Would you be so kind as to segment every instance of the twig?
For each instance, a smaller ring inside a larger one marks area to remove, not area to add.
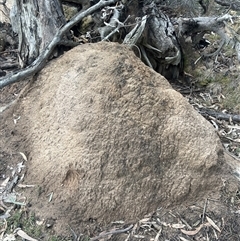
[[[77,234],[75,232],[71,227],[69,224],[69,226],[70,230],[72,234],[74,241],[76,241],[78,238]]]
[[[203,210],[202,217],[202,223],[203,225],[204,221],[207,205],[208,201],[208,198],[206,198]]]
[[[117,0],[100,0],[98,3],[91,7],[87,9],[87,10],[76,15],[66,24],[60,29],[58,31],[55,35],[50,43],[34,62],[29,66],[22,70],[17,72],[11,73],[4,77],[0,78],[0,89],[8,85],[22,80],[27,77],[31,75],[33,75],[40,71],[45,65],[52,53],[55,48],[59,43],[66,32],[68,31],[85,17],[91,14],[100,8],[104,7],[108,5],[113,4],[117,2]]]
[[[203,57],[208,57],[217,56],[220,52],[226,42],[223,38],[222,40],[219,47],[218,48],[215,52],[208,54],[203,54]]]
[[[102,41],[106,41],[107,40],[113,35],[117,32],[119,32],[119,29],[123,27],[125,27],[125,23],[129,18],[130,17],[129,15],[123,23],[121,22],[117,19],[115,19],[116,23],[117,23],[117,27],[110,33],[104,38],[103,37]]]
[[[157,234],[154,240],[154,241],[158,241],[162,231],[162,227]]]
[[[111,18],[109,23],[104,22],[106,26],[98,28],[99,34],[100,32],[101,40],[103,41],[107,40],[112,34],[113,36],[113,32],[115,33],[119,28],[123,26],[123,24],[119,22],[120,13],[118,9],[117,8],[119,7],[114,7],[116,8],[111,8],[109,9],[113,10],[113,16]]]
[[[234,122],[240,122],[240,115],[227,114],[225,113],[209,110],[205,109],[201,109],[200,111],[199,109],[199,113],[205,117],[210,116],[211,116],[219,120],[225,120],[227,121],[231,119]]]
[[[113,35],[117,32],[119,32],[119,29],[125,26],[123,25],[125,24],[121,23],[118,19],[115,19],[116,23],[117,23],[117,27],[105,37],[101,40],[104,41],[108,40],[112,35]]]
[[[153,67],[148,57],[147,56],[146,52],[143,46],[141,45],[139,45],[140,50],[142,54],[143,58],[146,62],[146,63],[149,67],[153,69]]]
[[[0,64],[0,69],[5,70],[3,69],[8,69],[15,68],[19,67],[19,64],[17,63],[11,63],[8,62]]]
[[[126,232],[133,228],[133,225],[130,225],[130,226],[124,229],[121,229],[113,231],[107,232],[103,234],[93,238],[90,238],[90,241],[94,241],[110,235],[118,234]]]

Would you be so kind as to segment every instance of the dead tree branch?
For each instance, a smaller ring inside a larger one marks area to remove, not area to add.
[[[182,34],[184,34],[190,31],[193,33],[195,33],[201,31],[217,31],[221,25],[224,26],[224,21],[232,21],[233,18],[237,18],[229,14],[226,14],[220,17],[206,17],[186,18],[179,18],[178,20],[179,28],[179,32]]]
[[[123,43],[131,46],[132,47],[137,48],[142,61],[147,65],[165,77],[169,80],[177,80],[179,76],[183,73],[182,68],[182,57],[180,49],[179,43],[175,34],[175,30],[173,25],[171,21],[168,16],[157,7],[154,1],[144,1],[143,6],[143,17],[138,20],[136,25],[126,36]]]
[[[232,120],[234,122],[240,122],[240,115],[228,114],[208,109],[202,109],[198,112],[203,116],[206,117],[210,116],[215,118],[219,120],[223,120],[227,121]]]
[[[178,22],[179,30],[178,35],[181,36],[185,35],[186,36],[193,36],[198,34],[202,32],[202,33],[213,32],[220,36],[221,40],[221,42],[219,48],[213,53],[203,55],[203,57],[209,57],[218,55],[224,45],[229,43],[229,41],[236,37],[232,35],[234,34],[229,35],[228,31],[225,29],[227,26],[226,22],[229,21],[233,24],[233,19],[238,17],[227,14],[224,15],[220,17],[207,17],[185,18],[179,18],[177,22]]]
[[[18,82],[24,79],[29,76],[33,75],[40,71],[46,64],[53,51],[58,44],[59,44],[63,37],[67,32],[68,31],[85,17],[91,14],[97,10],[101,8],[117,2],[117,0],[100,0],[97,4],[80,13],[75,16],[57,32],[53,39],[50,43],[46,48],[33,63],[24,69],[20,71],[8,74],[7,76],[0,78],[0,89],[4,87],[13,83]]]
[[[106,23],[104,20],[105,25],[104,27],[99,27],[98,30],[100,34],[102,42],[107,40],[114,34],[122,27],[125,25],[119,21],[120,13],[120,12],[123,8],[123,7],[122,3],[121,5],[114,7],[108,7],[108,9],[109,13],[105,13],[106,16],[110,15],[111,11],[113,12],[113,16],[111,18],[109,23]],[[104,19],[104,17],[102,18]]]
[[[222,6],[229,7],[229,9],[231,9],[235,11],[239,11],[240,9],[240,2],[238,1],[232,2],[221,0],[215,0],[216,3]]]

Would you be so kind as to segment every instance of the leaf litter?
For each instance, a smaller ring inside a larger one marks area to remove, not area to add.
[[[76,235],[72,229],[73,236],[73,240],[79,241],[91,238],[90,240],[149,240],[153,241],[162,240],[179,240],[183,241],[200,240],[225,240],[239,240],[240,220],[239,222],[240,208],[239,196],[238,189],[231,197],[228,191],[228,182],[224,180],[223,187],[225,194],[229,196],[223,201],[219,199],[214,201],[209,200],[200,206],[179,207],[172,210],[165,210],[160,208],[155,212],[140,220],[133,225],[123,220],[114,222],[105,230],[101,229],[100,234],[91,234],[87,236],[83,234]],[[195,93],[191,90],[191,94],[186,96],[192,106],[210,122],[216,130],[222,141],[225,150],[234,158],[240,162],[240,128],[239,124],[240,116],[232,114],[225,110],[219,110],[219,104],[226,97],[220,92],[217,96],[207,92]],[[17,235],[23,239],[33,241],[37,240],[28,235],[24,230],[19,229],[9,234],[6,233],[7,227],[7,219],[10,217],[15,206],[25,207],[26,203],[24,198],[20,194],[16,192],[15,188],[31,188],[35,185],[21,183],[24,178],[24,163],[29,161],[24,153],[20,152],[24,162],[19,162],[17,166],[11,168],[12,174],[5,177],[0,184],[0,240],[7,241],[17,240]],[[17,124],[21,116],[14,116],[14,123]],[[45,221],[35,221],[41,226]],[[122,235],[120,239],[116,239],[117,235]],[[49,200],[50,201],[53,193],[50,193]],[[233,209],[235,204],[237,209]]]
[[[0,209],[2,212],[0,216],[0,240],[5,241],[11,241],[16,240],[16,235],[20,236],[23,240],[36,241],[36,239],[32,238],[19,228],[15,230],[12,234],[6,233],[8,227],[7,223],[7,219],[11,217],[11,213],[13,209],[17,206],[26,206],[25,198],[19,193],[15,190],[16,187],[23,188],[30,187],[34,187],[34,185],[24,185],[20,183],[23,180],[25,169],[24,161],[25,162],[28,160],[24,153],[20,152],[20,154],[24,160],[18,163],[14,166],[8,166],[9,172],[8,176],[5,176],[5,178],[0,184]]]
[[[97,236],[90,238],[91,241],[98,240],[130,240],[135,241],[139,240],[160,241],[172,240],[191,241],[196,240],[200,241],[207,240],[215,241],[220,240],[230,240],[226,238],[232,236],[232,240],[237,240],[238,230],[234,230],[232,227],[232,221],[226,208],[221,201],[208,199],[208,202],[203,203],[202,207],[198,206],[180,207],[167,211],[161,208],[142,219],[133,225],[130,225],[126,222],[125,224],[121,223],[112,223],[113,227],[109,227],[107,231],[103,231]],[[182,220],[187,220],[188,225],[184,224]],[[240,226],[240,222],[235,225],[239,228]],[[205,214],[203,220],[202,217],[203,213]],[[115,233],[116,229],[120,232]]]

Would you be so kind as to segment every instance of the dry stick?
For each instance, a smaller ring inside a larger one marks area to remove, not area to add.
[[[202,217],[202,223],[203,225],[204,221],[207,205],[208,201],[208,198],[206,198],[203,210]]]
[[[0,64],[0,68],[1,70],[15,68],[19,66],[19,64],[17,63],[11,63],[5,62],[7,63]]]
[[[228,114],[220,112],[214,111],[210,109],[207,109],[203,108],[199,110],[199,112],[202,116],[206,117],[211,116],[219,120],[224,120],[229,121],[230,119],[234,122],[240,122],[240,115],[230,114]]]
[[[121,229],[113,231],[107,232],[103,234],[93,238],[90,238],[90,241],[94,241],[110,235],[123,233],[128,231],[133,228],[133,225],[130,225],[130,226],[124,229]]]
[[[24,69],[20,71],[8,74],[7,76],[0,78],[0,89],[8,85],[13,83],[18,82],[29,76],[36,74],[38,72],[45,66],[48,59],[51,55],[56,46],[58,45],[62,38],[64,34],[68,31],[85,17],[91,14],[100,8],[104,7],[108,5],[113,4],[117,2],[117,0],[100,0],[99,2],[85,11],[76,15],[66,24],[60,29],[58,31],[55,35],[50,43],[34,62],[30,65]]]
[[[162,228],[161,228],[155,237],[154,241],[158,241],[162,231]]]

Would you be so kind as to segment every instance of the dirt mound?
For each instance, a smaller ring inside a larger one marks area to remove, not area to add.
[[[220,176],[223,172],[223,154],[220,142],[212,126],[190,106],[185,98],[174,90],[164,78],[143,64],[126,46],[110,43],[100,43],[96,44],[86,44],[75,48],[49,64],[38,76],[37,81],[33,83],[26,97],[21,100],[20,107],[14,111],[15,116],[21,116],[14,127],[16,135],[21,136],[21,151],[28,154],[27,173],[25,179],[25,184],[35,184],[37,188],[28,193],[28,199],[37,212],[38,217],[51,218],[55,221],[54,227],[63,233],[69,223],[73,227],[85,227],[94,221],[105,223],[117,220],[135,220],[161,206],[169,206],[200,198],[217,192],[222,184]],[[53,195],[49,203],[49,194]]]

